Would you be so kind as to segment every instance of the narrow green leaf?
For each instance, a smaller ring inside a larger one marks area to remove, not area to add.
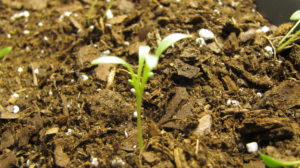
[[[6,55],[11,52],[12,48],[13,47],[7,47],[0,50],[0,58],[4,57]]]
[[[290,18],[290,20],[296,21],[294,20],[300,20],[300,10],[298,10],[292,14]]]
[[[138,72],[138,78],[141,78],[142,73],[144,66],[145,60],[147,56],[147,54],[148,56],[151,48],[148,46],[140,46],[139,49],[139,53],[138,58],[139,56]]]
[[[144,60],[146,58],[150,51],[150,47],[148,46],[140,46],[139,49],[139,59],[143,58]]]
[[[96,59],[91,62],[92,65],[101,64],[119,64],[126,65],[127,63],[127,62],[120,58],[115,56],[104,56],[100,57]]]
[[[279,161],[271,157],[260,152],[258,152],[259,155],[262,159],[265,164],[266,165],[271,168],[275,168],[287,166],[291,166],[295,165],[300,164],[300,160],[296,161],[288,162]]]
[[[157,57],[153,55],[149,54],[146,58],[146,63],[148,66],[150,70],[150,71],[156,67],[158,63],[159,57]]]
[[[173,34],[172,34],[166,37],[162,40],[158,46],[158,47],[155,53],[155,56],[159,57],[166,49],[178,41],[185,38],[189,38],[192,36],[190,35],[179,33],[175,33]]]

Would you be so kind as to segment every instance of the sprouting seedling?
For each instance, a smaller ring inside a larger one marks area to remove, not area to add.
[[[1,58],[5,56],[11,52],[12,48],[13,47],[6,47],[0,50],[0,58]]]
[[[89,24],[92,17],[93,12],[94,14],[95,7],[98,2],[98,0],[93,0],[92,4],[89,10],[88,11],[88,22]]]
[[[129,71],[131,75],[131,80],[130,78],[129,83],[134,87],[135,91],[136,101],[137,121],[138,142],[141,153],[144,147],[143,140],[141,120],[141,116],[142,100],[144,92],[144,88],[148,80],[148,78],[152,76],[152,70],[157,66],[160,55],[169,47],[178,41],[182,39],[191,37],[190,35],[179,33],[174,33],[164,38],[159,44],[156,50],[154,55],[150,54],[150,46],[140,46],[138,56],[139,60],[138,61],[138,68],[137,73],[135,73],[133,67],[124,60],[118,57],[114,56],[106,56],[100,57],[96,59],[91,62],[93,65],[98,64],[107,64],[105,63],[114,64],[120,64],[126,67]]]
[[[300,23],[300,10],[298,10],[292,14],[290,18],[291,21],[297,21],[296,23],[290,30],[283,38],[278,44],[278,48],[276,49],[278,53],[279,52],[282,51],[285,47],[294,41],[296,37],[300,35],[300,30],[299,30],[294,34],[287,40],[286,40],[290,35],[296,28]]]
[[[270,168],[275,168],[289,166],[300,165],[300,160],[296,161],[286,162],[280,161],[273,158],[260,152],[258,152],[259,155],[262,159],[266,166],[268,166]]]

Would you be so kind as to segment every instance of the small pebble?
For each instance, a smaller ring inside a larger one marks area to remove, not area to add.
[[[20,109],[19,106],[15,105],[14,105],[12,109],[12,113],[16,114],[17,113],[18,113]]]
[[[124,132],[126,138],[130,137],[129,136],[126,130]]]
[[[258,146],[257,142],[250,142],[252,143],[247,143],[246,146],[248,152],[251,153],[257,152],[258,148]]]
[[[50,39],[46,36],[45,36],[42,38],[46,41],[48,41]]]
[[[24,29],[23,34],[27,35],[31,33],[30,32],[29,30],[25,30]]]
[[[261,98],[262,96],[263,98],[263,94],[261,92],[257,92],[257,96]]]
[[[261,28],[256,30],[257,33],[265,33],[271,30],[270,29],[268,26],[265,26],[261,27]]]
[[[223,2],[220,0],[218,0],[218,4],[221,5],[223,5]]]
[[[89,28],[90,30],[94,30],[95,26],[94,25],[90,25]]]
[[[33,73],[38,74],[39,74],[39,69],[37,68],[36,67],[33,71]]]
[[[65,13],[64,11],[64,16],[69,16],[73,13],[72,12],[66,11]]]
[[[266,53],[265,52],[265,56],[268,58],[271,58],[274,53],[273,50],[274,49],[270,46],[266,46],[264,49]]]
[[[48,93],[49,96],[53,95],[53,92],[50,90]]]
[[[114,167],[122,167],[126,165],[126,163],[120,158],[116,158],[111,161],[111,166]]]
[[[68,128],[66,133],[64,133],[68,136],[71,135],[72,131],[73,130],[69,128],[69,130]]]
[[[114,17],[112,12],[109,8],[106,12],[106,15],[108,19],[112,19]]]
[[[44,25],[43,22],[39,22],[38,25],[40,27],[42,27]]]
[[[134,94],[135,94],[135,90],[136,89],[132,88],[129,90]]]
[[[25,17],[26,18],[30,16],[30,13],[27,11],[22,11],[24,12],[17,13],[12,16],[11,17],[12,20],[19,19],[17,18]]]
[[[110,54],[111,53],[110,50],[103,50],[105,51],[101,52],[101,56],[106,56]]]
[[[199,36],[205,40],[210,40],[215,38],[215,36],[213,32],[207,29],[200,29],[198,32]]]
[[[98,159],[97,158],[93,158],[92,156],[91,161],[91,166],[94,167],[98,167],[99,165]]]
[[[8,34],[6,35],[8,39],[11,39],[12,35],[11,37],[11,34]]]
[[[23,68],[22,67],[18,67],[17,71],[21,73],[22,71],[23,73]]]
[[[230,105],[235,106],[239,106],[239,101],[235,100],[233,100],[229,99],[229,101],[228,99],[226,103],[229,107]]]
[[[137,111],[134,111],[133,113],[133,117],[136,118],[137,118]]]
[[[14,92],[11,96],[11,97],[18,98],[19,98],[19,94],[15,93]]]
[[[219,15],[221,13],[218,9],[214,9],[214,12]]]
[[[81,75],[81,79],[84,81],[88,80],[90,78],[86,75]]]

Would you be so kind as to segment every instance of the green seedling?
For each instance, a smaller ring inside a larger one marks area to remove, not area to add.
[[[294,32],[294,31],[300,23],[300,10],[299,10],[295,12],[291,15],[290,20],[293,21],[297,21],[296,23],[290,30],[283,38],[278,44],[278,48],[276,49],[278,53],[279,52],[282,51],[285,47],[294,41],[296,37],[298,37],[300,34],[300,30],[299,30],[294,34],[290,37],[289,37],[292,32]],[[290,39],[287,39],[288,38]]]
[[[0,58],[4,57],[5,56],[11,52],[12,48],[13,47],[7,47],[0,50]]]
[[[178,33],[174,33],[164,38],[159,44],[156,50],[154,55],[150,54],[150,46],[140,46],[138,56],[139,60],[138,61],[138,68],[137,73],[135,73],[133,67],[124,60],[118,57],[114,56],[106,56],[100,57],[96,59],[91,62],[93,65],[98,64],[120,64],[126,67],[131,74],[131,78],[128,82],[134,87],[135,91],[136,101],[137,121],[138,141],[140,152],[142,152],[144,145],[142,130],[141,115],[142,104],[142,100],[144,92],[144,89],[149,77],[153,76],[152,70],[157,66],[159,59],[160,55],[169,47],[178,41],[182,39],[192,37],[189,35]]]
[[[296,161],[287,162],[279,161],[271,157],[260,152],[258,152],[260,157],[261,157],[266,166],[268,166],[270,168],[275,168],[289,166],[300,165],[300,160]]]
[[[95,10],[95,7],[98,2],[98,0],[94,0],[92,3],[92,4],[89,10],[88,11],[88,24],[89,24],[93,14]]]

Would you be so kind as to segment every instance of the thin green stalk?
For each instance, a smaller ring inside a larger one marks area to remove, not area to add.
[[[92,16],[91,16],[94,11],[95,7],[95,6],[98,2],[98,0],[94,0],[89,10],[88,11],[88,24],[89,24]]]
[[[136,96],[137,100],[136,98],[137,112],[137,126],[138,142],[140,150],[140,152],[141,154],[144,148],[143,136],[142,131],[141,113],[142,107],[141,109],[142,105],[142,94],[143,94],[141,90],[140,91],[140,87],[136,88]]]
[[[299,19],[296,23],[284,37],[278,44],[279,47],[290,35],[296,28],[300,23],[300,21]]]
[[[277,47],[277,52],[280,52],[282,50],[288,45],[293,42],[295,38],[299,35],[300,35],[300,30],[298,30],[291,38],[284,43],[278,48]]]

